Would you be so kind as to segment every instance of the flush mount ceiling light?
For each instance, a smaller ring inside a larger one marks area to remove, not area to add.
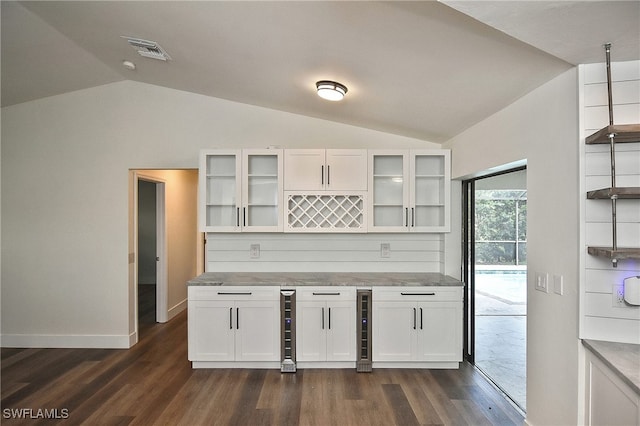
[[[339,101],[343,99],[348,90],[346,86],[336,82],[327,80],[323,80],[316,83],[317,92],[319,96],[327,100],[334,101]]]

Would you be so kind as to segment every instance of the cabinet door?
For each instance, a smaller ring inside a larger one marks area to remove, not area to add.
[[[367,191],[367,151],[362,149],[327,149],[326,154],[325,188],[329,190],[344,191]]]
[[[235,352],[234,345],[233,304],[226,301],[196,301],[188,301],[188,360],[193,361],[233,361]]]
[[[212,150],[201,152],[199,173],[200,209],[199,215],[200,221],[200,229],[206,232],[240,232],[240,208],[242,188],[240,184],[241,168],[241,150]]]
[[[311,190],[321,190],[324,188],[325,174],[325,149],[286,149],[284,152],[284,190],[288,191]]]
[[[326,361],[356,361],[356,339],[355,335],[356,329],[356,307],[354,301],[328,302],[326,310],[326,352]]]
[[[271,232],[282,231],[283,185],[283,169],[282,150],[244,150],[242,168],[243,172],[242,187],[242,203],[241,222],[243,232],[249,231],[258,232]]]
[[[420,302],[418,306],[418,357],[420,361],[462,361],[462,302]]]
[[[417,329],[417,309],[415,303],[403,302],[373,302],[373,315],[372,319],[373,339],[372,343],[373,349],[373,361],[410,361],[414,360],[416,352],[417,338],[416,327]]]
[[[368,227],[369,232],[409,232],[409,168],[407,151],[384,150],[384,151],[377,150],[369,152],[369,188],[370,194]]]
[[[326,361],[326,329],[328,326],[325,315],[326,305],[325,301],[297,301],[296,306],[296,356],[298,361]]]
[[[279,301],[265,301],[236,301],[234,313],[234,320],[236,332],[235,341],[235,360],[240,361],[280,361],[280,327],[279,323],[280,311]]]
[[[430,150],[426,151],[411,151],[410,164],[410,180],[411,184],[410,197],[410,229],[415,232],[448,232],[450,228],[450,155],[448,150]]]

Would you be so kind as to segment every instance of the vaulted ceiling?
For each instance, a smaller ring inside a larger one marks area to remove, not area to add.
[[[603,43],[613,42],[613,61],[640,60],[640,1],[395,1],[379,2],[357,1],[257,1],[68,1],[1,1],[2,106],[6,106],[122,80],[136,81],[442,143],[575,65],[604,61]],[[172,56],[168,62],[140,57],[121,35],[156,41]],[[315,82],[326,78],[344,83],[349,90],[343,102],[329,102],[315,96]],[[136,63],[135,71],[122,66],[123,59]]]

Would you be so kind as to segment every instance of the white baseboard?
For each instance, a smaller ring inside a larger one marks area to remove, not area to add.
[[[170,320],[180,313],[181,312],[187,309],[187,300],[185,297],[185,299],[172,307],[168,310],[168,320]]]
[[[0,347],[25,348],[83,348],[126,349],[130,348],[137,339],[135,333],[131,335],[34,335],[2,334]]]

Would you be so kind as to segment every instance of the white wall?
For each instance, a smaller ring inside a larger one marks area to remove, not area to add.
[[[613,307],[613,287],[622,285],[625,277],[640,276],[640,262],[636,259],[620,260],[614,269],[610,260],[586,254],[586,246],[612,246],[611,202],[607,200],[586,200],[586,191],[611,187],[610,172],[610,154],[609,145],[586,145],[581,142],[581,254],[581,280],[584,284],[581,288],[581,338],[640,344],[640,307],[635,306]],[[602,63],[580,66],[581,140],[609,124],[606,76],[606,65]],[[614,124],[631,124],[640,123],[640,61],[614,62],[611,67]],[[638,247],[640,243],[640,204],[638,200],[617,200],[618,247]],[[624,143],[616,145],[616,186],[640,187],[640,143]]]
[[[199,149],[280,146],[284,148],[440,148],[436,144],[365,129],[134,82],[126,81],[2,108],[2,341],[3,345],[38,346],[127,347],[134,330],[131,311],[133,290],[129,287],[128,247],[129,169],[197,168]]]
[[[578,335],[579,192],[578,159],[579,149],[577,79],[577,69],[572,69],[530,93],[499,112],[444,144],[444,148],[452,148],[452,177],[475,176],[488,169],[527,160],[528,238],[527,375],[527,423],[533,425],[570,425],[578,423],[580,383],[579,366],[581,356]],[[533,291],[533,276],[535,272],[562,276],[564,281],[564,295]]]

